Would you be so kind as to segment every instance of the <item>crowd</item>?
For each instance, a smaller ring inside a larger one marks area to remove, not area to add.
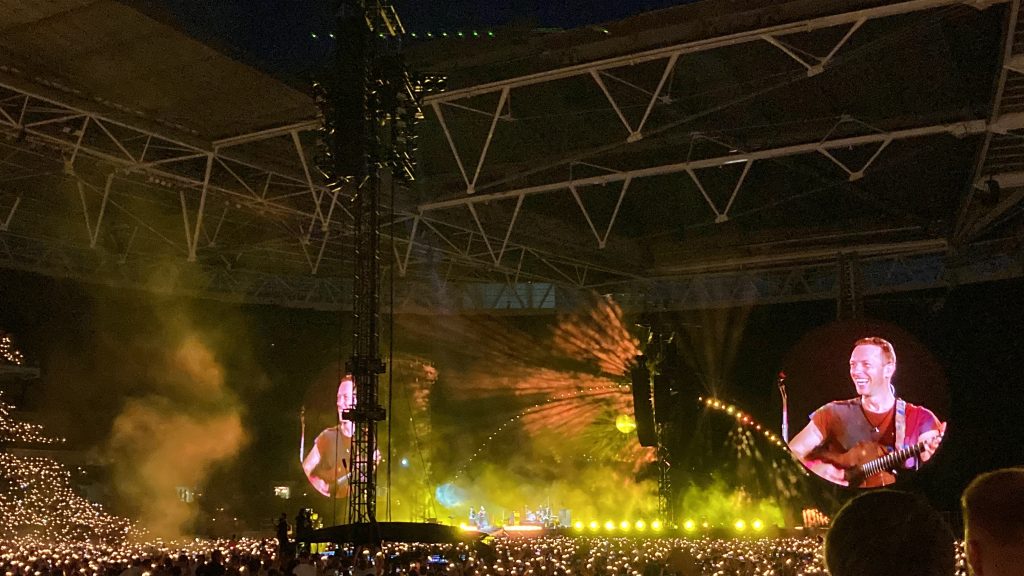
[[[889,490],[870,491],[849,501],[837,514],[825,538],[764,538],[755,539],[671,538],[646,539],[552,536],[540,538],[504,538],[457,544],[388,543],[379,548],[341,547],[333,550],[282,554],[277,540],[194,541],[113,546],[78,541],[53,544],[43,540],[23,538],[0,543],[0,568],[6,576],[698,576],[791,576],[821,574],[836,576],[869,576],[891,574],[906,576],[966,575],[969,567],[976,576],[1002,576],[1024,572],[1024,467],[981,475],[965,491],[963,501],[966,532],[962,546],[936,511],[919,495]]]
[[[427,576],[661,576],[671,574],[766,575],[824,574],[820,542],[813,538],[742,539],[639,539],[584,537],[549,537],[537,539],[508,539],[485,544],[425,544],[391,543],[378,550],[342,548],[328,553],[301,553],[296,557],[281,557],[275,540],[203,541],[116,547],[95,546],[82,543],[51,546],[25,541],[0,545],[0,567],[6,576]]]

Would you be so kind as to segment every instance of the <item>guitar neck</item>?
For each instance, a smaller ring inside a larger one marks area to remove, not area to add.
[[[865,478],[881,472],[892,469],[901,464],[909,458],[918,456],[924,451],[925,445],[924,441],[917,444],[892,452],[872,461],[866,463],[861,466]]]

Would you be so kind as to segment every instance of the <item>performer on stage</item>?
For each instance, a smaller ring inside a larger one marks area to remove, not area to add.
[[[317,437],[313,446],[302,462],[303,469],[310,482],[317,491],[325,496],[345,499],[349,493],[349,459],[354,426],[353,422],[342,419],[342,413],[354,405],[354,384],[351,376],[346,375],[342,380],[338,388],[337,401],[338,424],[322,431]]]
[[[852,399],[832,402],[815,411],[806,427],[793,438],[789,445],[794,455],[811,470],[823,478],[842,485],[852,484],[867,487],[885,485],[895,481],[894,470],[863,474],[860,465],[877,462],[878,458],[893,451],[922,443],[920,457],[923,462],[929,460],[941,441],[945,426],[929,409],[908,403],[896,397],[892,381],[896,368],[896,357],[893,345],[880,337],[868,337],[856,341],[850,359],[850,375],[858,396]],[[911,457],[904,462],[897,462],[893,467],[917,467],[917,458]]]

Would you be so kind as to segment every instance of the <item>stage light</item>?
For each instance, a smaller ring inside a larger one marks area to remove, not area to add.
[[[638,531],[644,531],[646,528],[646,523],[642,520],[637,520],[635,524],[635,529]]]
[[[574,524],[574,528],[578,531],[582,531],[584,528],[584,523],[581,521],[576,521]]]
[[[605,522],[604,527],[607,531],[614,531],[615,529],[615,524],[613,521],[609,520]]]
[[[686,519],[683,525],[684,530],[688,532],[692,532],[696,530],[696,522],[691,519]]]
[[[659,520],[656,520],[651,523],[651,526],[652,530],[656,531],[660,531],[663,527],[663,523]]]
[[[628,415],[621,414],[616,417],[615,426],[618,431],[624,434],[630,434],[636,430],[636,423],[634,419]]]
[[[596,520],[589,522],[589,529],[593,531],[597,531],[599,528],[599,524]]]
[[[620,522],[619,526],[620,530],[624,531],[628,531],[630,530],[632,525],[629,521],[624,520]]]
[[[746,523],[743,519],[739,519],[734,523],[734,527],[738,532],[742,532],[745,531],[746,527]]]
[[[408,458],[403,457],[400,461],[401,466],[404,467],[409,467],[410,463],[408,459]]]
[[[752,527],[755,531],[760,531],[764,529],[764,523],[759,519],[754,519],[751,525]]]

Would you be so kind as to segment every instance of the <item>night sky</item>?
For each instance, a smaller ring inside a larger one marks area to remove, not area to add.
[[[166,22],[236,59],[287,80],[302,81],[314,75],[333,47],[329,34],[333,32],[332,9],[336,2],[287,0],[223,0],[216,2],[195,2],[191,0],[129,0],[129,4],[141,9],[151,16]],[[406,30],[417,34],[495,29],[510,26],[552,29],[569,29],[617,20],[647,11],[690,3],[685,0],[569,0],[565,1],[515,0],[504,2],[492,2],[485,0],[408,0],[395,3]]]

